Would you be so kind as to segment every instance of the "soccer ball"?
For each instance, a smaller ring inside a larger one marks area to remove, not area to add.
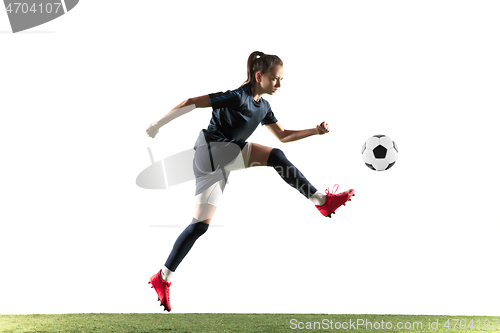
[[[363,145],[361,150],[363,161],[365,162],[366,166],[373,170],[379,171],[383,171],[388,169],[392,167],[395,163],[397,159],[398,153],[398,149],[396,143],[390,138],[384,135],[374,135],[367,140]]]

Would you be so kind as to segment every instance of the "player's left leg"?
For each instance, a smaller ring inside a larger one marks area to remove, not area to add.
[[[168,258],[165,263],[162,276],[165,280],[170,281],[169,277],[177,268],[199,237],[205,234],[221,200],[222,194],[222,190],[219,181],[200,194],[195,197],[195,202],[194,216],[192,221],[178,237]]]
[[[155,290],[162,305],[167,311],[171,310],[169,293],[173,274],[176,270],[178,266],[191,249],[198,238],[204,234],[208,229],[210,223],[221,200],[222,196],[221,181],[214,184],[204,191],[195,197],[195,207],[193,220],[177,238],[163,268],[156,274],[152,276],[149,282]]]

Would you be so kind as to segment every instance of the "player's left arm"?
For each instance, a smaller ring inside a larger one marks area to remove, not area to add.
[[[271,124],[267,124],[266,126],[280,142],[284,142],[283,143],[295,141],[314,135],[321,135],[325,134],[329,132],[329,126],[327,122],[323,122],[315,128],[300,130],[290,130],[284,129],[282,125],[278,122]]]

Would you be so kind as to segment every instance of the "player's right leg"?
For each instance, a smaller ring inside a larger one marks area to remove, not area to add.
[[[303,195],[315,204],[316,208],[325,216],[331,217],[332,214],[335,214],[335,210],[346,203],[355,194],[353,189],[337,194],[332,193],[327,190],[325,194],[317,190],[296,167],[292,164],[281,150],[254,143],[252,143],[248,161],[247,162],[247,167],[264,166],[272,166],[278,173],[288,184],[296,189]]]

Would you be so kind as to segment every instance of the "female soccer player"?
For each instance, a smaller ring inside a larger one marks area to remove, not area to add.
[[[156,274],[152,276],[149,282],[156,291],[161,304],[167,311],[171,310],[169,295],[169,290],[173,273],[198,238],[206,232],[222,196],[230,171],[258,166],[272,166],[283,179],[313,203],[324,216],[331,217],[337,208],[346,203],[355,192],[351,189],[339,194],[334,194],[327,190],[325,194],[318,191],[286,157],[281,150],[246,141],[255,130],[259,123],[266,126],[281,142],[289,142],[299,140],[314,135],[322,135],[329,132],[329,126],[325,121],[313,128],[301,130],[287,130],[278,122],[269,104],[262,96],[266,94],[274,95],[281,86],[283,78],[283,63],[278,56],[255,51],[249,56],[247,64],[247,79],[242,86],[235,90],[210,94],[188,99],[178,105],[158,121],[151,124],[146,131],[149,136],[154,138],[161,127],[178,117],[197,108],[212,107],[212,117],[207,129],[201,131],[195,145],[195,154],[193,168],[196,179],[195,206],[193,219],[190,225],[179,235],[163,268]]]

